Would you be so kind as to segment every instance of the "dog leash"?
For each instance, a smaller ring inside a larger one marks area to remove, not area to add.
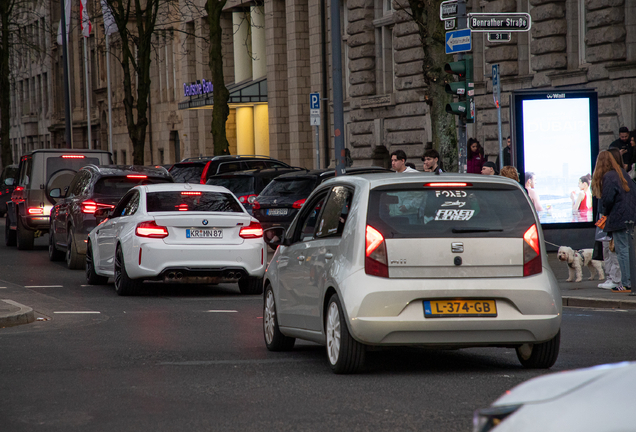
[[[543,240],[545,241],[543,242],[556,247],[559,248],[560,246],[550,242]]]

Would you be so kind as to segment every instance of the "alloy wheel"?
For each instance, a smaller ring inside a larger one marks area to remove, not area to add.
[[[330,362],[332,365],[337,363],[340,355],[341,335],[339,312],[336,302],[332,302],[329,306],[327,321],[327,350]]]
[[[264,324],[266,343],[271,344],[274,338],[275,322],[275,308],[273,292],[270,290],[268,290],[265,304],[264,319]]]
[[[121,255],[119,251],[119,249],[115,255],[114,272],[114,280],[116,289],[120,289],[118,288],[121,287],[122,272],[121,269]]]

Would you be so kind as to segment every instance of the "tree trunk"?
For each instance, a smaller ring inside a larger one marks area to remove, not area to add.
[[[444,167],[448,171],[458,171],[456,120],[454,115],[446,113],[445,105],[453,101],[453,96],[445,92],[444,86],[453,76],[444,72],[443,68],[446,63],[453,61],[453,56],[445,54],[445,35],[444,24],[439,18],[440,5],[443,0],[409,0],[412,16],[418,26],[424,54],[423,69],[423,76],[427,86],[425,98],[426,102],[429,106],[429,111],[431,120],[433,147],[439,151]]]
[[[214,146],[214,155],[220,155],[229,154],[229,145],[226,134],[226,122],[229,115],[229,105],[228,107],[229,93],[224,83],[222,51],[222,39],[221,16],[222,10],[226,3],[226,0],[208,0],[206,6],[208,14],[210,43],[209,44],[209,64],[212,75],[213,89],[213,108],[211,129]]]
[[[9,25],[12,6],[13,1],[4,0],[0,0],[0,84],[0,143],[1,147],[0,152],[1,163],[0,167],[4,167],[13,163],[10,141],[10,109],[11,105],[10,82],[10,57],[9,53],[10,31]]]

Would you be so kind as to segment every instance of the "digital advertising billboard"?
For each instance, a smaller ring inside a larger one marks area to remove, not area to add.
[[[514,147],[513,151],[520,177],[537,212],[542,226],[546,228],[560,228],[593,226],[594,215],[591,185],[591,177],[599,150],[598,129],[598,105],[596,92],[588,90],[549,90],[512,92]]]

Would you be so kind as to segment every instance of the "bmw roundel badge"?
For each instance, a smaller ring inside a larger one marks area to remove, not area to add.
[[[209,220],[205,219],[203,221],[202,219],[202,223],[204,226],[208,225],[208,221]]]

